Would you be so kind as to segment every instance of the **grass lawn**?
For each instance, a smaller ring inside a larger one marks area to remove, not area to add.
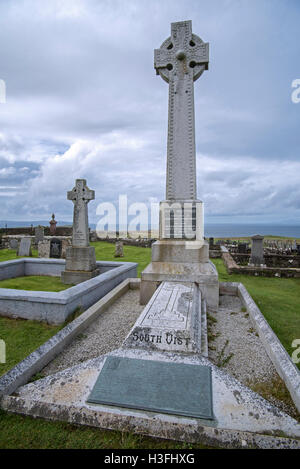
[[[0,281],[0,288],[20,289],[25,290],[36,291],[40,291],[59,292],[71,287],[71,285],[62,284],[60,277],[46,276],[24,276],[22,277],[17,277]]]
[[[138,263],[138,277],[140,277],[140,274],[151,261],[151,248],[144,248],[133,246],[123,246],[124,258],[115,258],[114,256],[115,248],[114,244],[106,242],[101,241],[99,242],[93,242],[89,245],[95,246],[96,260],[109,261],[134,262]]]
[[[21,256],[17,256],[16,250],[8,249],[3,249],[1,250],[0,251],[0,262],[6,261],[9,260],[14,260],[22,258]],[[36,249],[32,249],[32,257],[38,257],[38,252]]]
[[[182,449],[203,448],[201,445],[189,445],[168,441],[163,441],[125,433],[75,426],[58,422],[50,422],[17,415],[10,415],[0,410],[0,448],[94,448],[115,449],[119,448],[134,449],[140,448],[153,449]],[[221,259],[212,260],[217,267],[220,281],[242,282],[258,305],[262,312],[290,355],[292,341],[296,338],[300,338],[300,279],[268,278],[239,275],[228,275]],[[5,340],[7,347],[7,364],[0,364],[0,375],[8,370],[58,331],[62,326],[52,326],[34,321],[16,320],[5,318],[0,318],[0,338]],[[97,260],[138,262],[138,276],[151,260],[151,249],[131,246],[124,246],[124,258],[119,259],[114,258],[114,245],[106,242],[91,243],[95,248]],[[0,261],[16,259],[16,252],[9,250],[0,250]],[[53,288],[56,280],[52,278]]]

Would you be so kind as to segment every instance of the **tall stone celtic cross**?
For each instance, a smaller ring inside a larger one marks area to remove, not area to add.
[[[197,199],[196,186],[195,126],[194,109],[194,91],[193,82],[199,78],[204,70],[208,70],[209,54],[209,44],[202,41],[199,37],[192,33],[192,21],[187,21],[171,23],[171,36],[164,41],[159,49],[154,50],[154,66],[157,72],[169,85],[169,108],[168,131],[166,200],[193,200]]]
[[[73,221],[73,236],[72,243],[73,247],[88,247],[89,245],[88,213],[87,205],[89,201],[95,199],[95,192],[87,187],[85,179],[76,179],[75,186],[72,191],[68,191],[67,196],[68,200],[72,200],[74,204]]]

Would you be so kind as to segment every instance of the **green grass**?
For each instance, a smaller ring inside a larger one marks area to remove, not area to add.
[[[115,249],[115,245],[111,243],[102,241],[96,242],[89,243],[95,247],[96,258],[97,260],[108,261],[134,262],[138,263],[138,275],[140,278],[140,274],[151,261],[151,248],[144,248],[133,246],[128,246],[124,245],[124,258],[115,258],[114,255]]]
[[[0,449],[190,449],[197,448],[201,449],[208,448],[200,444],[194,445],[183,443],[140,436],[125,432],[100,430],[95,428],[81,427],[59,422],[48,422],[44,420],[9,414],[0,410]]]
[[[271,327],[278,337],[282,344],[286,349],[290,356],[294,350],[291,346],[294,339],[300,338],[300,278],[287,278],[259,277],[236,274],[229,275],[226,271],[222,259],[212,259],[217,268],[219,273],[219,280],[225,282],[239,282],[243,283],[258,306]],[[298,366],[300,370],[300,364]]]
[[[23,257],[17,256],[16,251],[17,250],[7,249],[3,249],[1,250],[0,251],[0,262],[6,261],[9,260],[13,260],[22,258]],[[38,257],[38,252],[36,249],[32,249],[32,257]]]
[[[17,277],[0,281],[0,288],[18,289],[34,291],[42,291],[57,292],[62,291],[70,287],[71,285],[62,284],[60,277],[44,276],[26,276],[22,277]]]
[[[20,319],[13,319],[2,317],[0,317],[0,339],[4,340],[6,344],[6,364],[0,364],[0,375],[5,373],[46,341],[61,329],[62,326],[51,326],[45,323],[35,321]]]

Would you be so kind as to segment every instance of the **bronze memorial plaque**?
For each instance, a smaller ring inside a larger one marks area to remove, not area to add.
[[[108,356],[105,362],[87,402],[95,404],[99,404],[171,414],[206,419],[213,419],[211,370],[209,366],[196,365],[127,358]]]

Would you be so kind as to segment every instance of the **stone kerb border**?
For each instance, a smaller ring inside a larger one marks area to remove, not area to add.
[[[119,284],[127,278],[135,278],[137,264],[128,262],[107,262],[101,261],[96,263],[100,271],[100,275],[60,292],[53,292],[31,291],[8,289],[0,289],[0,315],[15,318],[17,317],[48,322],[50,324],[62,324],[67,318],[77,307],[88,308]],[[59,259],[41,259],[23,258],[19,260],[7,261],[0,264],[0,279],[9,278],[26,275],[59,275],[64,268],[65,264],[65,260]]]
[[[224,262],[226,269],[229,274],[234,274],[232,273],[251,275],[269,277],[284,277],[289,278],[293,277],[300,278],[300,268],[276,267],[270,267],[248,266],[242,266],[237,264],[226,247],[221,245],[221,256]],[[216,257],[215,255],[211,257]]]
[[[220,294],[227,294],[238,295],[246,308],[254,327],[258,333],[261,340],[269,357],[273,363],[278,373],[285,383],[293,401],[299,412],[300,412],[300,373],[298,369],[281,343],[276,335],[271,328],[258,307],[242,283],[232,282],[233,283],[225,282],[220,284]]]
[[[20,386],[27,383],[29,379],[43,368],[61,352],[65,346],[69,344],[73,339],[93,322],[106,308],[120,297],[130,288],[139,288],[140,284],[140,279],[132,278],[128,278],[101,299],[55,335],[4,375],[0,379],[0,396],[11,394]],[[267,322],[244,286],[240,283],[220,282],[220,294],[238,295],[246,308],[252,321],[254,326],[258,333],[266,350],[278,373],[284,381],[298,410],[300,411],[300,373]]]
[[[12,393],[20,386],[27,383],[30,378],[41,370],[63,350],[72,340],[92,323],[107,308],[127,291],[131,288],[139,288],[139,279],[129,278],[125,280],[87,310],[38,348],[0,378],[0,396],[4,395],[8,395]]]

